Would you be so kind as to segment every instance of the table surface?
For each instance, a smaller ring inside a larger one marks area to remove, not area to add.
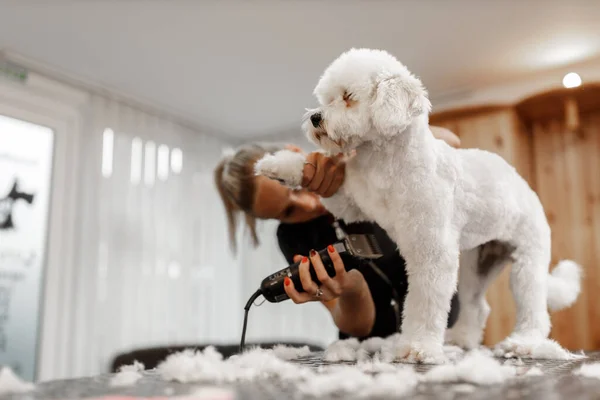
[[[454,384],[419,384],[414,391],[405,396],[414,399],[456,399],[460,398],[493,400],[498,399],[537,399],[544,400],[569,398],[569,400],[582,399],[600,399],[600,379],[585,378],[571,373],[583,363],[600,362],[600,352],[587,353],[588,358],[570,361],[544,360],[523,360],[525,366],[537,365],[544,372],[544,376],[535,376],[513,380],[501,385],[479,386],[473,391],[466,393],[460,390],[461,386]],[[163,381],[157,375],[156,371],[146,371],[143,378],[134,386],[122,388],[109,387],[109,381],[112,375],[107,374],[94,377],[39,383],[34,391],[28,393],[0,396],[1,399],[81,399],[98,398],[115,395],[141,397],[167,397],[165,393],[175,396],[183,396],[200,387],[196,384],[183,384]],[[235,386],[236,400],[281,399],[292,399],[292,394],[279,384],[266,381],[240,384]],[[311,355],[294,361],[314,368],[333,364],[322,361],[322,353],[312,353]],[[415,370],[422,373],[433,367],[425,365],[415,365]],[[351,400],[349,396],[337,397],[338,399]]]

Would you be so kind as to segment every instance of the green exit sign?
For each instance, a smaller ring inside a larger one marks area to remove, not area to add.
[[[10,62],[11,61],[0,60],[0,75],[9,79],[21,82],[25,82],[28,76],[28,72],[25,68]]]

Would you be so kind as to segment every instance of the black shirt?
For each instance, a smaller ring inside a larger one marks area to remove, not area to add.
[[[347,225],[340,221],[341,226],[346,233],[371,233],[375,235],[378,243],[382,249],[384,256],[371,262],[344,255],[342,257],[346,269],[355,268],[362,273],[370,290],[375,306],[375,320],[372,330],[369,335],[362,339],[370,337],[386,337],[399,331],[404,301],[407,292],[408,286],[404,260],[399,253],[395,244],[389,237],[382,228],[375,224],[369,223],[355,223]],[[295,255],[308,255],[311,250],[321,250],[338,241],[331,216],[323,216],[304,223],[287,224],[281,223],[278,228],[277,233],[279,246],[287,261],[291,264]],[[458,315],[458,298],[454,296],[449,317],[448,326],[452,326],[455,322]],[[341,340],[350,336],[340,331],[339,336]]]

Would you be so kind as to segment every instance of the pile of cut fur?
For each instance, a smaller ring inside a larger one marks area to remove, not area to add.
[[[254,348],[226,359],[213,347],[208,347],[201,351],[188,350],[172,354],[157,367],[159,377],[166,381],[198,384],[201,389],[210,387],[218,391],[220,387],[245,382],[276,381],[292,388],[297,397],[319,397],[331,395],[350,395],[360,398],[369,398],[393,394],[397,396],[411,392],[421,383],[456,383],[451,388],[458,393],[472,392],[478,386],[498,384],[512,380],[544,375],[538,364],[527,368],[522,360],[505,355],[506,361],[501,363],[491,350],[483,348],[466,352],[454,346],[445,346],[444,351],[449,363],[436,366],[424,374],[416,372],[412,365],[391,363],[388,356],[400,335],[393,335],[387,339],[373,338],[359,343],[355,338],[335,342],[327,348],[323,357],[325,362],[340,363],[312,368],[308,365],[292,361],[311,355],[308,347],[296,348],[283,346],[267,349]],[[137,362],[132,365],[121,368],[119,372],[111,377],[109,384],[114,387],[134,386],[143,376],[144,366]],[[33,384],[21,381],[8,367],[0,370],[0,394],[24,392],[36,389]],[[585,355],[565,352],[562,348],[549,345],[536,350],[543,356],[555,355],[559,358],[581,358]],[[584,365],[572,373],[585,377],[600,379],[600,363]]]
[[[509,380],[544,375],[538,366],[527,367],[520,359],[508,359],[503,363],[497,360],[491,350],[483,348],[467,352],[453,346],[445,346],[444,351],[449,363],[436,366],[424,374],[418,373],[411,365],[391,363],[387,355],[400,335],[394,335],[387,339],[374,338],[359,343],[356,339],[340,340],[329,346],[323,356],[324,361],[342,363],[337,365],[326,365],[314,368],[302,363],[293,363],[289,361],[311,354],[307,348],[298,349],[280,346],[272,350],[255,348],[225,360],[212,346],[200,351],[186,351],[169,356],[158,368],[159,375],[165,380],[187,383],[212,384],[229,384],[265,380],[282,382],[287,387],[293,386],[298,396],[319,397],[333,394],[340,395],[346,394],[361,398],[370,398],[392,393],[397,396],[414,390],[418,384],[430,382],[457,383],[455,390],[465,392],[474,390],[475,386],[499,384]],[[563,353],[557,352],[558,357],[566,357]],[[572,357],[584,357],[570,353]]]

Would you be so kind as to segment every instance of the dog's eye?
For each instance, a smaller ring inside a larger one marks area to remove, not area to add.
[[[353,100],[353,95],[351,92],[345,91],[343,95],[343,99],[346,104],[347,107],[351,107],[357,102],[354,98]]]

